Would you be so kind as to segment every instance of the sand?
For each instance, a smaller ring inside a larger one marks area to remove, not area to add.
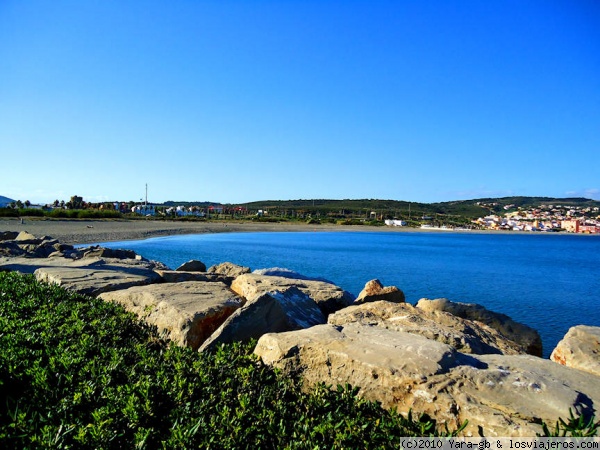
[[[12,218],[0,218],[0,231],[26,231],[38,237],[45,236],[50,236],[65,244],[82,244],[145,239],[152,237],[186,234],[218,233],[225,232],[276,232],[311,231],[393,231],[392,227],[352,226],[342,226],[330,224],[310,225],[303,223],[271,223],[230,221],[224,222],[196,222],[149,220],[126,220],[122,219],[108,220],[52,219],[25,218],[22,225],[20,219]]]

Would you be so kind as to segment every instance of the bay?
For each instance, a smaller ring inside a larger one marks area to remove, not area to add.
[[[546,358],[571,326],[580,324],[600,326],[600,239],[588,236],[535,234],[510,234],[383,232],[264,232],[260,233],[226,233],[172,236],[133,241],[102,243],[106,247],[131,249],[149,259],[158,260],[173,268],[191,259],[201,260],[208,266],[227,261],[257,269],[271,267],[284,267],[309,276],[326,278],[357,296],[367,281],[377,277],[384,285],[395,285],[405,292],[407,301],[414,304],[421,298],[447,298],[453,301],[480,304],[491,310],[503,313],[538,330],[542,338]]]

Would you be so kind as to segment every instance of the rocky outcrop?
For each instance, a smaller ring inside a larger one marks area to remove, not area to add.
[[[222,283],[188,282],[179,283],[165,283],[127,289],[103,294],[99,296],[104,300],[120,304],[128,310],[136,314],[147,323],[156,326],[163,337],[171,340],[180,345],[190,347],[195,350],[236,310],[242,306],[244,300],[236,295]]]
[[[51,237],[45,236],[38,238],[26,231],[22,231],[18,233],[14,232],[3,232],[0,241],[0,256],[9,257],[47,258],[48,256],[62,248],[66,250],[68,248]]]
[[[247,303],[241,308],[233,313],[221,326],[201,347],[200,351],[214,348],[219,344],[236,342],[240,341],[245,342],[251,339],[257,339],[266,333],[275,332],[281,332],[308,328],[312,326],[325,323],[326,319],[317,305],[307,294],[294,287],[290,287],[282,291],[268,292]]]
[[[368,282],[367,283],[354,302],[354,304],[359,304],[383,300],[398,303],[405,303],[405,295],[401,290],[394,286],[384,287],[378,279],[375,279]]]
[[[194,272],[206,272],[206,266],[203,262],[196,260],[191,260],[182,264],[174,270],[177,270],[175,271]]]
[[[385,301],[377,301],[357,305],[353,305],[330,315],[327,320],[330,325],[344,326],[353,323],[384,328],[390,330],[420,335],[428,339],[440,342],[451,346],[462,353],[473,354],[524,354],[525,350],[522,346],[506,338],[497,331],[482,323],[463,319],[442,311],[426,311],[407,303],[396,303]]]
[[[600,377],[600,327],[579,325],[571,328],[553,351],[550,357],[551,360],[565,366],[584,371]]]
[[[331,313],[348,306],[353,302],[353,296],[339,287],[327,282],[310,280],[302,280],[284,277],[261,275],[252,273],[242,275],[236,278],[231,285],[233,291],[249,300],[253,300],[265,293],[278,290],[281,291],[294,286],[302,291],[315,301],[325,316]]]
[[[443,298],[434,300],[422,299],[417,303],[417,307],[426,311],[444,311],[462,318],[482,323],[496,330],[509,339],[523,346],[529,354],[542,357],[542,343],[541,338],[538,332],[532,328],[511,319],[509,316],[491,311],[480,305],[454,302]]]
[[[243,274],[252,272],[250,271],[252,270],[248,267],[237,265],[230,262],[225,262],[212,266],[208,269],[208,273],[215,274],[219,274],[224,275],[228,277],[235,278]]]
[[[307,388],[321,382],[332,385],[348,383],[360,389],[359,394],[368,399],[378,401],[386,408],[394,407],[404,414],[411,410],[426,413],[437,420],[439,425],[454,429],[468,419],[465,435],[506,436],[534,436],[542,431],[539,422],[555,423],[559,417],[568,417],[569,409],[588,417],[600,410],[600,378],[572,370],[549,361],[527,355],[468,355],[457,351],[451,346],[416,335],[357,323],[351,323],[344,326],[322,325],[299,331],[264,335],[258,342],[255,352],[265,363],[280,368],[284,373],[300,375]]]

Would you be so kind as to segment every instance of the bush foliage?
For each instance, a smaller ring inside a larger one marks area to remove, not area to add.
[[[355,390],[348,386],[331,389],[322,385],[310,393],[302,393],[297,381],[280,375],[260,362],[252,353],[252,345],[224,346],[212,353],[199,353],[162,342],[155,331],[118,306],[36,282],[33,277],[0,272],[0,440],[3,448],[132,448],[396,448],[399,436],[432,434],[434,424],[425,417],[411,421],[394,412],[381,409],[378,404],[358,399]]]

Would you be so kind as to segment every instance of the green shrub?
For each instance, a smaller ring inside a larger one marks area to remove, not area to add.
[[[19,217],[19,212],[17,209],[9,208],[0,208],[0,217]]]

